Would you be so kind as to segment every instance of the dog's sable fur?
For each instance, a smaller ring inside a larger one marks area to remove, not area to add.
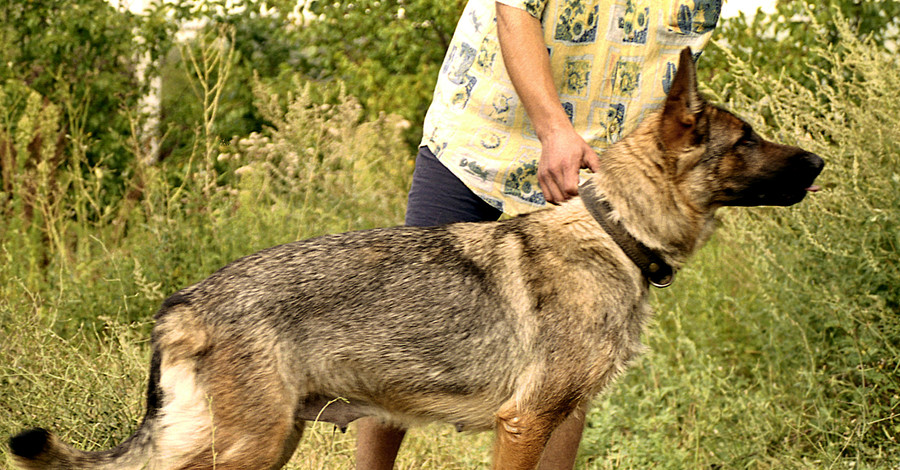
[[[650,313],[647,279],[585,208],[602,200],[612,207],[609,218],[676,269],[706,240],[713,227],[716,208],[728,205],[789,205],[801,201],[824,165],[820,158],[801,149],[764,141],[736,116],[706,103],[698,93],[690,50],[685,50],[664,108],[601,157],[602,170],[587,181],[596,200],[575,200],[506,221],[425,228],[401,227],[333,235],[278,246],[244,257],[167,299],[156,316],[146,418],[133,436],[116,448],[99,453],[74,450],[43,429],[28,430],[9,441],[17,465],[27,469],[209,469],[279,469],[292,455],[306,421],[319,419],[342,427],[361,416],[374,416],[402,426],[437,420],[468,430],[495,430],[494,468],[533,469],[551,432],[562,420],[609,384],[641,350],[640,335]]]

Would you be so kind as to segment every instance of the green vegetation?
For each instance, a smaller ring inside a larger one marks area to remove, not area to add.
[[[41,424],[82,448],[107,448],[129,436],[142,417],[151,317],[164,296],[202,278],[234,258],[268,246],[325,233],[400,224],[411,170],[410,121],[414,123],[443,51],[438,41],[421,40],[421,64],[404,57],[402,70],[377,71],[391,56],[364,41],[385,34],[414,34],[429,14],[455,23],[449,11],[424,0],[406,3],[405,15],[384,32],[358,18],[342,46],[358,49],[332,52],[300,31],[273,27],[287,16],[264,16],[254,1],[238,16],[220,15],[187,46],[168,50],[164,32],[173,28],[163,6],[144,20],[101,8],[91,15],[105,18],[106,28],[91,29],[90,15],[73,12],[72,23],[32,24],[27,19],[46,14],[45,1],[0,7],[0,60],[16,65],[0,72],[0,286],[0,434],[4,438],[27,426]],[[725,22],[719,34],[724,47],[710,46],[699,66],[707,76],[707,96],[753,122],[764,134],[812,150],[827,160],[821,191],[794,208],[725,209],[717,236],[679,276],[672,288],[654,294],[658,315],[645,336],[650,349],[591,410],[578,468],[816,468],[893,469],[900,465],[900,104],[900,62],[884,48],[884,24],[867,17],[865,1],[852,25],[822,8],[800,25],[766,17]],[[459,434],[446,425],[412,431],[397,468],[486,468],[492,436]],[[107,63],[130,64],[141,53],[166,59],[157,72],[165,76],[162,123],[169,151],[155,164],[136,130],[144,124],[138,101],[142,86]],[[354,438],[319,424],[306,435],[289,469],[349,468]],[[128,50],[136,27],[146,38],[147,50]],[[45,51],[77,43],[95,45],[53,56]],[[184,3],[174,19],[209,12]],[[788,31],[768,39],[757,37],[765,28]],[[0,445],[0,468],[9,464],[6,445]],[[331,3],[316,14],[337,19]],[[354,76],[355,64],[365,62],[370,69]]]

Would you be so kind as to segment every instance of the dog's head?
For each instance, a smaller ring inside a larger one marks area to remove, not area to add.
[[[703,200],[712,208],[723,206],[791,205],[801,201],[807,193],[820,189],[813,184],[825,164],[820,157],[797,147],[778,144],[763,139],[744,121],[729,112],[706,103],[697,90],[695,67],[690,49],[686,48],[681,53],[679,66],[660,116],[658,132],[666,153],[673,161],[679,180],[686,182],[688,190],[705,195],[697,199]]]

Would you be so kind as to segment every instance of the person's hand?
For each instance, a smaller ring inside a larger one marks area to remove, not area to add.
[[[548,135],[542,140],[542,150],[541,157],[538,167],[538,181],[545,198],[549,203],[558,204],[578,195],[579,173],[580,169],[585,168],[595,172],[599,171],[599,160],[597,155],[591,147],[572,129],[571,131],[556,132]]]

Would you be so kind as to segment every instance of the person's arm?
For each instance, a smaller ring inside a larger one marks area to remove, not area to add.
[[[540,21],[524,10],[496,2],[500,49],[509,75],[515,89],[534,127],[543,148],[538,168],[538,180],[547,202],[560,203],[576,195],[579,181],[579,170],[585,167],[597,172],[599,164],[597,155],[585,141],[576,133],[561,104],[552,77],[549,58]]]

